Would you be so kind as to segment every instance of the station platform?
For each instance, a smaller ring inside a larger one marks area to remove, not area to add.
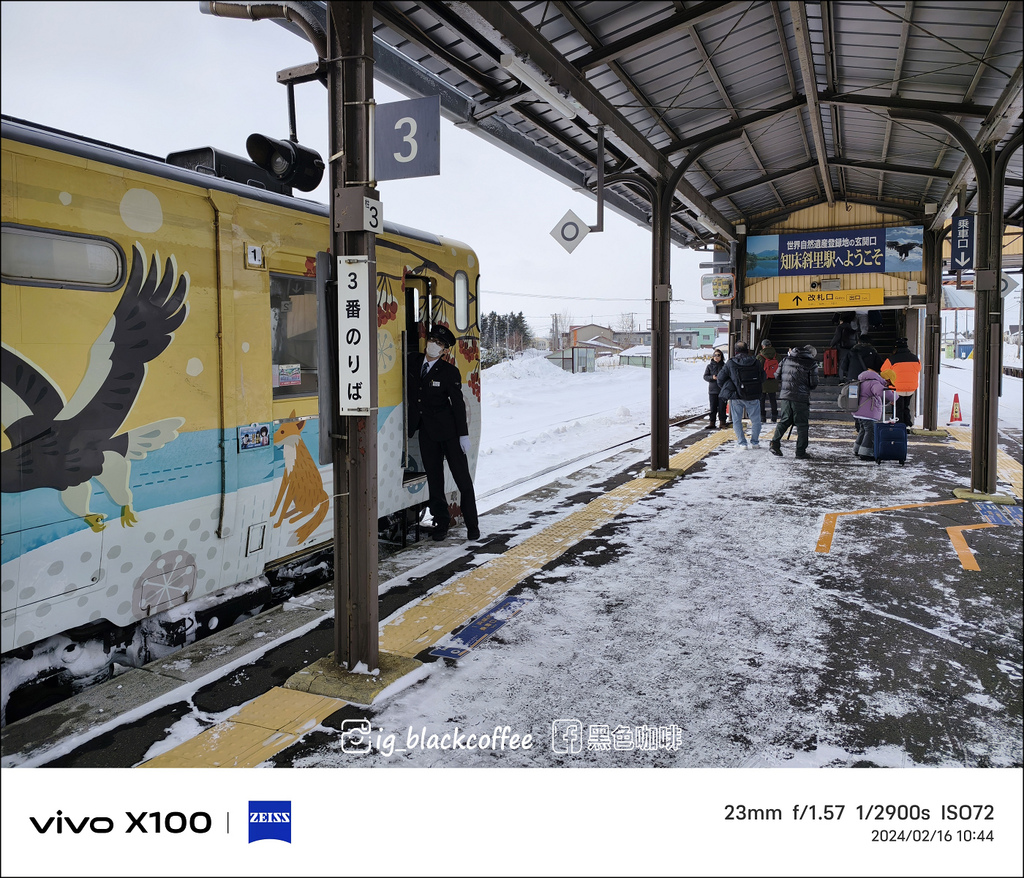
[[[479,694],[508,676],[504,721],[544,742],[543,748],[485,757],[487,765],[745,767],[779,765],[1021,767],[1022,436],[1000,433],[997,496],[963,496],[970,474],[970,429],[911,430],[907,465],[865,463],[852,454],[855,431],[849,416],[814,404],[810,430],[812,460],[794,460],[795,437],[784,440],[781,460],[766,448],[775,424],[765,424],[758,450],[737,449],[733,430],[673,429],[670,470],[650,473],[640,444],[483,515],[481,541],[468,544],[456,527],[446,541],[414,543],[381,563],[380,674],[351,676],[333,664],[333,595],[320,588],[4,728],[1,763],[7,767],[224,767],[340,765],[349,752],[340,742],[350,723],[391,711],[390,722],[423,713],[416,698],[447,705],[463,686],[461,727],[493,726],[499,717]],[[673,747],[638,749],[553,746],[551,721],[582,714],[581,729],[593,728],[596,713],[615,726],[617,710],[623,723],[681,730]],[[486,652],[491,683],[469,666]],[[478,764],[466,753],[460,763],[418,762],[408,753],[402,764]],[[392,764],[378,752],[352,765]],[[451,722],[450,715],[421,718],[425,724]],[[522,702],[513,693],[537,686]]]

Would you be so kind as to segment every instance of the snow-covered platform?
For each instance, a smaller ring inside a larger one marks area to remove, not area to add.
[[[289,695],[288,679],[333,649],[330,591],[316,592],[4,729],[3,765],[128,767],[142,765],[631,767],[828,766],[1017,766],[1021,765],[1021,437],[1000,434],[999,503],[956,498],[970,471],[969,429],[911,433],[907,465],[868,463],[853,456],[853,422],[817,408],[812,412],[810,461],[794,460],[790,438],[780,459],[767,452],[771,424],[764,426],[760,449],[740,451],[730,430],[674,429],[670,473],[651,473],[635,447],[486,513],[478,544],[459,538],[408,547],[382,569],[381,649],[408,662],[408,672],[364,703],[324,693]],[[534,745],[494,748],[498,728]],[[488,747],[442,747],[462,734],[488,740]]]

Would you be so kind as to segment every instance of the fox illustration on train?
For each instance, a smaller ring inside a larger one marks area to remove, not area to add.
[[[208,148],[157,158],[5,116],[2,121],[3,166],[2,479],[2,580],[3,716],[6,723],[28,713],[49,681],[64,693],[113,673],[114,664],[139,665],[260,607],[283,587],[289,570],[332,555],[332,467],[318,463],[320,344],[316,274],[329,238],[328,207],[293,195],[257,163]],[[382,533],[404,532],[424,508],[426,475],[407,437],[405,388],[408,359],[422,349],[428,327],[443,323],[461,340],[452,357],[462,376],[475,466],[479,432],[478,260],[470,246],[431,233],[387,223],[376,240],[378,513]],[[445,487],[453,504],[459,495],[449,477]]]

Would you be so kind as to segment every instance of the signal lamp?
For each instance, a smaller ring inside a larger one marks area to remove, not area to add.
[[[312,191],[318,186],[323,176],[325,165],[319,154],[314,150],[292,141],[277,140],[263,135],[254,133],[247,138],[246,149],[252,161],[282,183],[303,191]]]

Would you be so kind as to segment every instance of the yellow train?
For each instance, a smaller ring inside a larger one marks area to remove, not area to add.
[[[252,162],[212,150],[174,154],[163,160],[4,116],[2,122],[2,639],[5,710],[13,691],[43,670],[77,684],[108,674],[114,660],[135,665],[196,636],[195,611],[225,597],[267,588],[267,571],[320,549],[333,537],[330,467],[318,466],[317,252],[328,249],[328,208],[291,195]],[[475,468],[480,426],[479,339],[477,320],[479,269],[475,253],[464,244],[388,223],[377,241],[378,493],[381,522],[408,520],[425,504],[426,482],[406,435],[403,391],[407,357],[420,347],[428,322],[446,324],[460,341],[452,355],[463,376]],[[282,485],[287,470],[293,488],[285,498]]]

